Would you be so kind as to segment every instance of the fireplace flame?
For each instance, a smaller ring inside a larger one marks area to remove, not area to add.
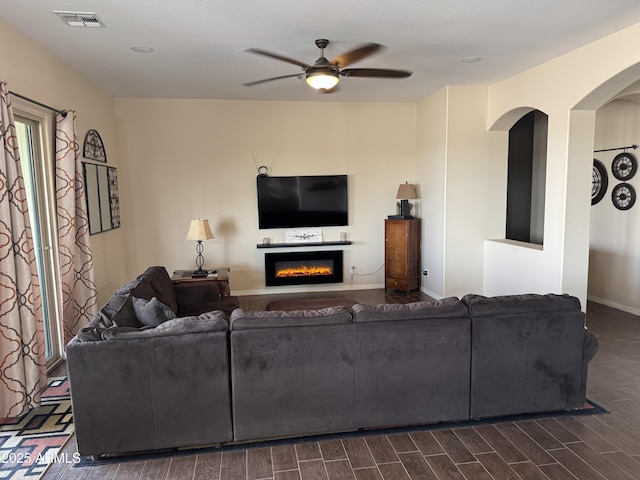
[[[319,276],[332,275],[332,271],[331,267],[325,266],[308,266],[302,265],[297,267],[285,268],[280,269],[276,273],[276,278],[290,277],[313,276]]]

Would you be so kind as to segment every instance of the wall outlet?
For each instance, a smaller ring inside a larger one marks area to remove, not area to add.
[[[422,272],[424,276],[429,276],[429,270],[427,269]]]
[[[355,272],[355,267],[356,266],[352,265],[350,267],[350,274],[354,274]]]

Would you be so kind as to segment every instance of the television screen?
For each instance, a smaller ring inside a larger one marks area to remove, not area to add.
[[[347,175],[326,175],[322,176],[293,176],[285,177],[257,176],[257,184],[259,223],[259,229],[334,226],[341,226],[348,225],[347,191]]]

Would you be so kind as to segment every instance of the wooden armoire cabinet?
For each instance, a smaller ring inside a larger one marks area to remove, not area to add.
[[[420,275],[421,245],[421,219],[385,219],[385,288],[409,292],[414,289],[419,288],[421,284]]]

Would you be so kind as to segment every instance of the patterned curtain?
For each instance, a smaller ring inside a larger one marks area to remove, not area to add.
[[[65,114],[58,114],[56,118],[56,197],[61,277],[62,281],[63,299],[62,325],[65,345],[69,342],[81,327],[85,326],[97,312],[97,291],[94,279],[92,254],[89,242],[89,233],[85,191],[77,132],[75,112],[69,111]]]
[[[47,385],[45,351],[40,292],[24,183],[18,150],[16,132],[7,83],[0,81],[0,419],[18,417],[40,404],[40,392]]]

